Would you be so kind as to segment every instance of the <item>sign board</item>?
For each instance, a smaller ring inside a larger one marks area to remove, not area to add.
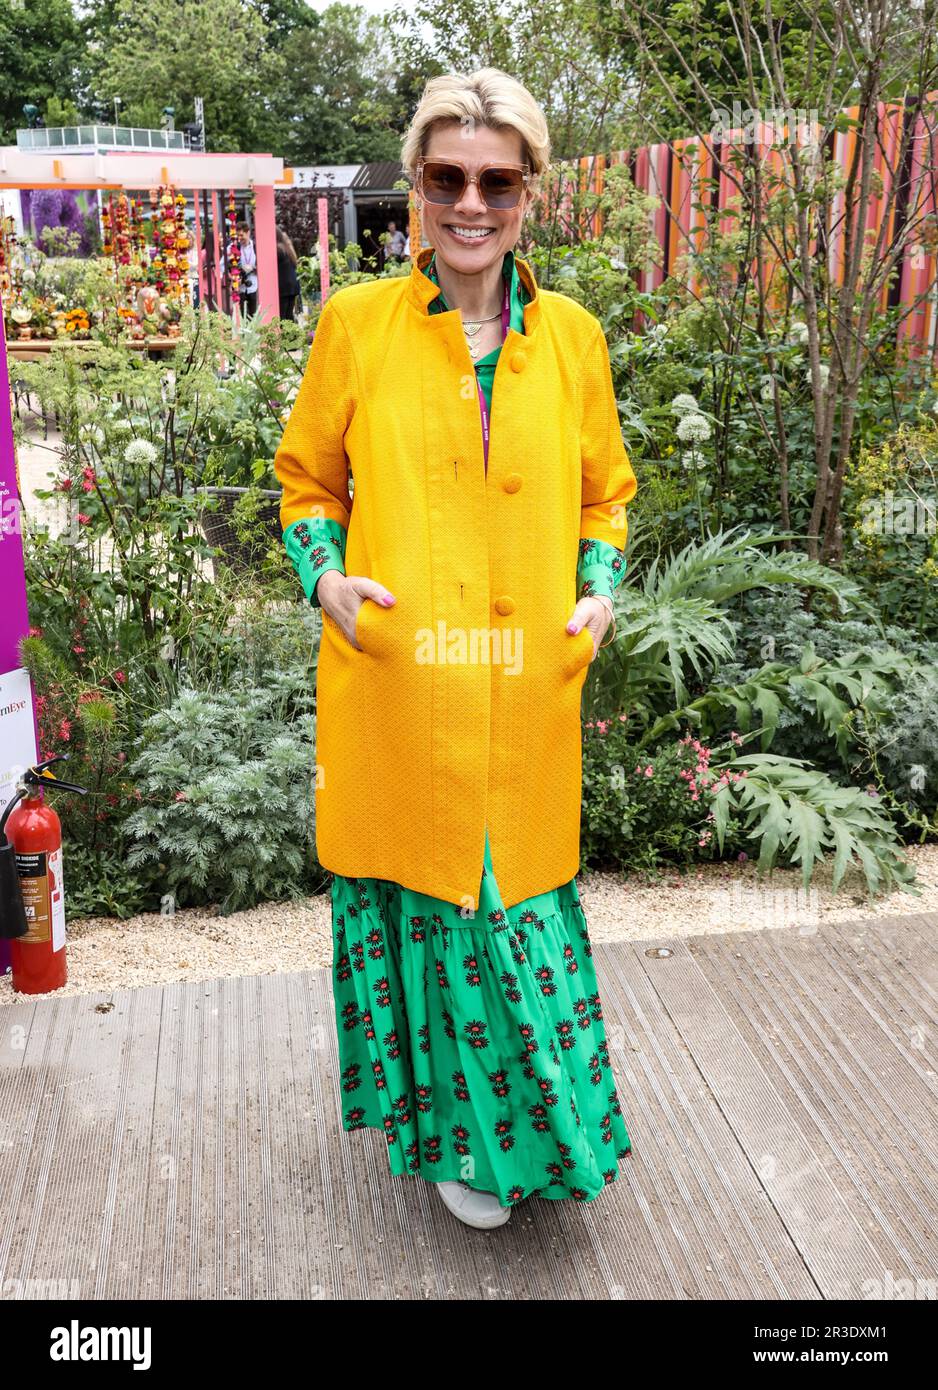
[[[17,780],[20,774],[38,761],[31,685],[28,673],[21,669],[0,675],[0,814],[15,793]]]

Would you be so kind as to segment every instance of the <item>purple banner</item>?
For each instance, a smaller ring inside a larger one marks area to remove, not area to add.
[[[21,666],[18,644],[28,631],[28,619],[22,534],[22,514],[14,448],[9,373],[3,319],[3,306],[0,298],[0,672],[7,673]],[[9,968],[9,950],[7,941],[0,940],[0,975]]]

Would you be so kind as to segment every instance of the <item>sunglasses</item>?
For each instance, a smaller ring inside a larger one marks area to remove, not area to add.
[[[510,209],[517,206],[531,178],[531,173],[527,165],[501,164],[492,163],[481,166],[476,174],[470,175],[459,161],[431,159],[422,157],[418,161],[416,171],[416,189],[427,201],[435,205],[452,206],[462,199],[469,183],[476,183],[481,198],[489,209]]]

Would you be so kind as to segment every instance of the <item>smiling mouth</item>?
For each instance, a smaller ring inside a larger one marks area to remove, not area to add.
[[[495,233],[495,227],[477,227],[463,226],[456,224],[445,224],[447,230],[463,243],[481,242]]]

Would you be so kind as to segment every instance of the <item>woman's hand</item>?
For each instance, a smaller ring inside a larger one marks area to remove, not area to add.
[[[594,597],[583,597],[577,603],[572,616],[567,625],[567,630],[572,636],[586,626],[592,634],[594,646],[592,659],[594,659],[612,618],[612,608],[608,601]]]
[[[375,601],[386,607],[390,606],[396,601],[394,596],[380,584],[368,577],[343,575],[337,570],[327,570],[317,581],[316,592],[321,608],[339,625],[350,644],[357,650],[362,650],[355,640],[355,630],[358,611],[363,602]]]

